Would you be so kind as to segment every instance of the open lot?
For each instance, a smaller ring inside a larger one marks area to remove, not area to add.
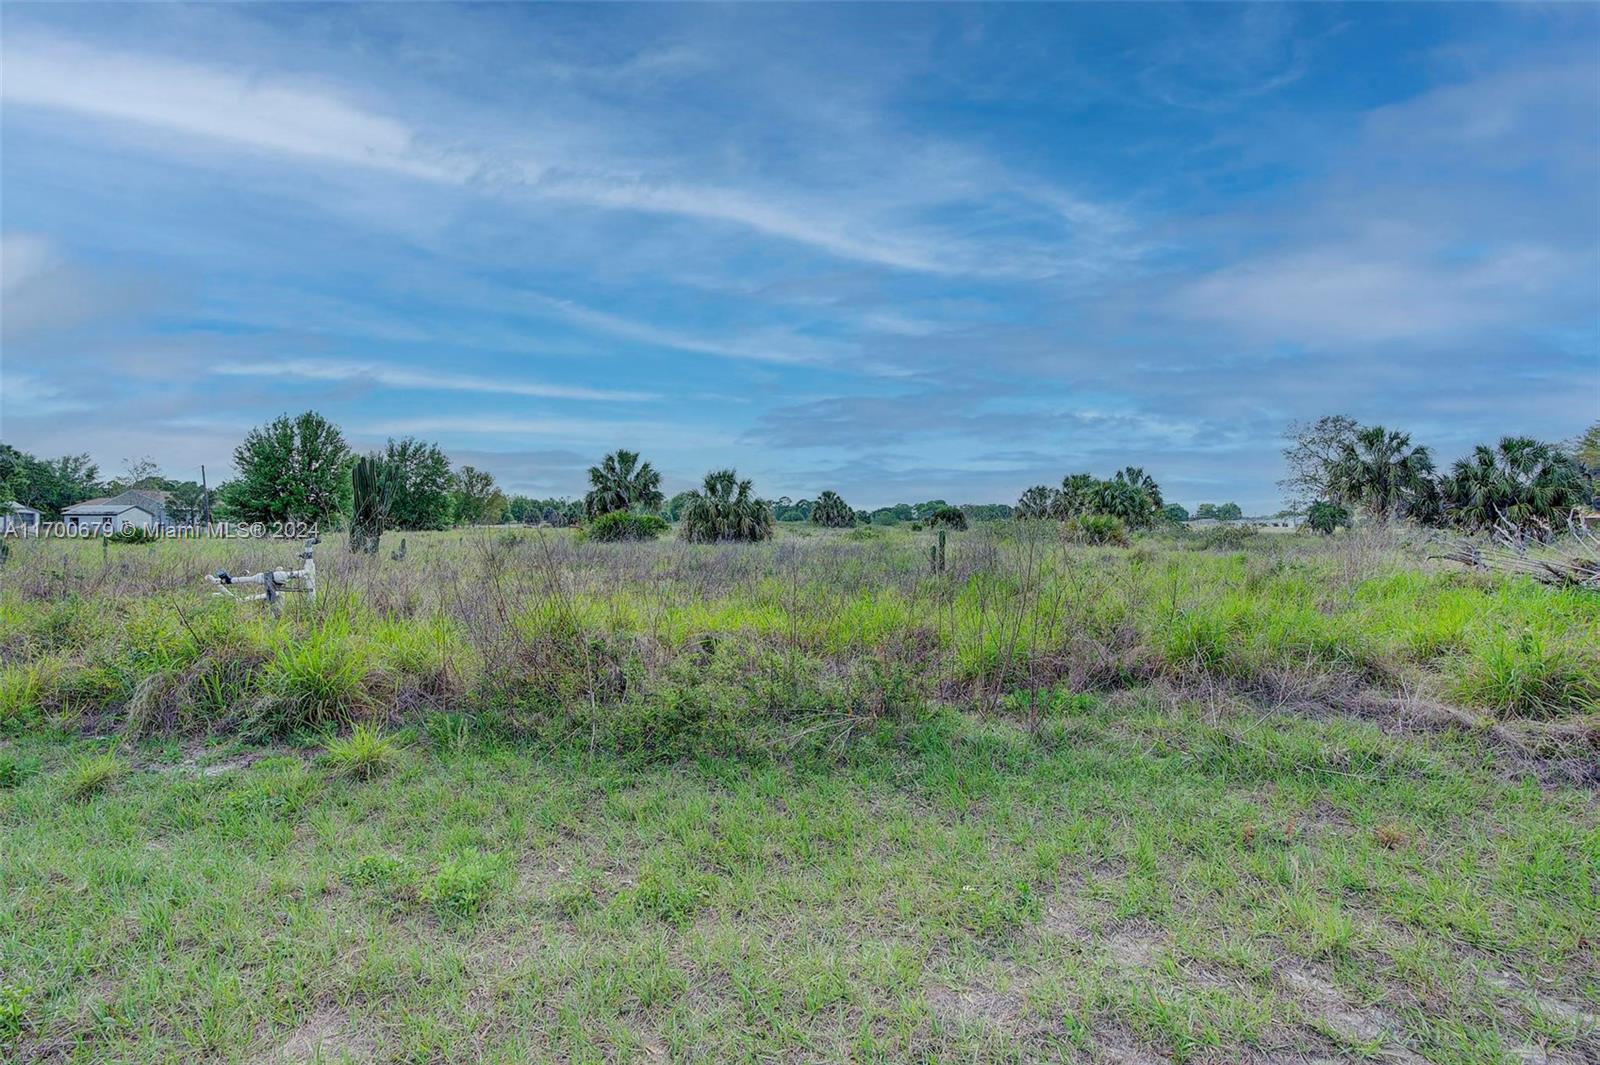
[[[320,594],[272,619],[261,606],[211,598],[203,573],[289,563],[294,547],[272,543],[15,544],[0,590],[0,1046],[18,1060],[942,1060],[1587,1062],[1600,1059],[1600,828],[1595,797],[1600,676],[1600,600],[1515,580],[1438,569],[1393,533],[1263,537],[1208,550],[1183,537],[1104,549],[1061,542],[1055,526],[1004,523],[952,536],[944,570],[930,565],[928,532],[787,530],[764,546],[590,545],[549,530],[411,535],[405,560],[319,548]]]

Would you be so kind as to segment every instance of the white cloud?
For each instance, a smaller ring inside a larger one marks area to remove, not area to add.
[[[623,210],[719,223],[804,246],[842,259],[929,274],[1033,277],[1097,270],[1128,255],[1126,242],[1113,248],[1099,240],[1115,213],[1035,182],[1017,181],[958,150],[936,146],[911,159],[891,145],[871,147],[877,158],[861,161],[865,181],[823,192],[770,183],[745,189],[726,182],[680,180],[686,159],[623,161],[598,151],[542,142],[537,149],[550,157],[530,157],[518,134],[458,146],[455,123],[444,136],[432,137],[426,125],[379,113],[326,86],[244,70],[113,51],[37,33],[13,33],[4,40],[5,74],[0,91],[6,105],[70,113],[308,161],[377,170],[433,183],[609,210]],[[1003,241],[969,237],[949,228],[914,222],[917,211],[950,207],[989,211],[1004,201],[1027,214],[1041,209],[1068,228],[1063,232]],[[636,116],[622,115],[614,139],[623,143]]]
[[[227,363],[212,367],[211,372],[218,375],[269,378],[296,378],[304,380],[339,382],[367,382],[392,388],[458,391],[558,399],[621,402],[645,402],[661,398],[657,394],[639,391],[611,390],[566,386],[500,377],[494,378],[407,368],[395,365],[290,359],[278,361]]]
[[[5,50],[5,76],[0,91],[9,105],[26,105],[157,127],[192,136],[227,141],[247,147],[339,163],[389,170],[435,181],[461,181],[470,174],[470,166],[441,155],[429,158],[412,130],[400,121],[374,114],[326,92],[275,80],[160,59],[151,59],[97,49],[54,38],[27,36],[10,40]]]
[[[1507,249],[1470,263],[1445,263],[1405,257],[1374,248],[1340,246],[1264,257],[1214,273],[1181,289],[1175,304],[1188,317],[1217,322],[1264,339],[1319,345],[1334,342],[1366,343],[1453,336],[1516,320],[1525,312],[1525,296],[1558,278],[1565,267],[1564,257],[1551,249],[1528,247]]]

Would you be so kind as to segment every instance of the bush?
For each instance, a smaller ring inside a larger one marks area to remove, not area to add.
[[[1063,521],[1063,533],[1071,542],[1094,545],[1126,546],[1130,543],[1127,525],[1122,519],[1108,514],[1090,513]]]
[[[128,525],[107,537],[112,543],[121,544],[142,544],[154,542],[157,538],[153,532],[142,526]]]
[[[1339,526],[1350,526],[1351,516],[1347,509],[1334,503],[1323,501],[1317,501],[1310,506],[1305,525],[1314,531],[1331,536]]]
[[[1244,525],[1223,525],[1205,529],[1194,538],[1190,545],[1194,550],[1239,550],[1255,540],[1260,534],[1256,526]]]
[[[625,511],[613,511],[601,515],[591,520],[581,533],[584,539],[600,542],[630,542],[654,540],[669,528],[668,523],[658,515]]]

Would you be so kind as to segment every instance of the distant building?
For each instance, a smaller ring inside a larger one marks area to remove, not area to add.
[[[170,493],[156,490],[130,489],[114,496],[87,500],[63,509],[62,516],[69,533],[91,534],[97,531],[115,533],[126,527],[150,529],[176,525],[169,513]]]
[[[41,512],[13,501],[8,503],[0,503],[0,534],[13,535],[38,535],[42,517]]]

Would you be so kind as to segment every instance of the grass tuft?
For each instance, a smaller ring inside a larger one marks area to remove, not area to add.
[[[120,779],[126,772],[125,764],[113,753],[108,752],[81,758],[69,770],[63,785],[63,794],[71,801],[84,801],[98,795]]]
[[[382,734],[377,727],[364,723],[355,725],[348,736],[331,738],[327,743],[326,756],[329,765],[339,774],[365,780],[381,775],[398,760],[400,748],[394,737]]]

